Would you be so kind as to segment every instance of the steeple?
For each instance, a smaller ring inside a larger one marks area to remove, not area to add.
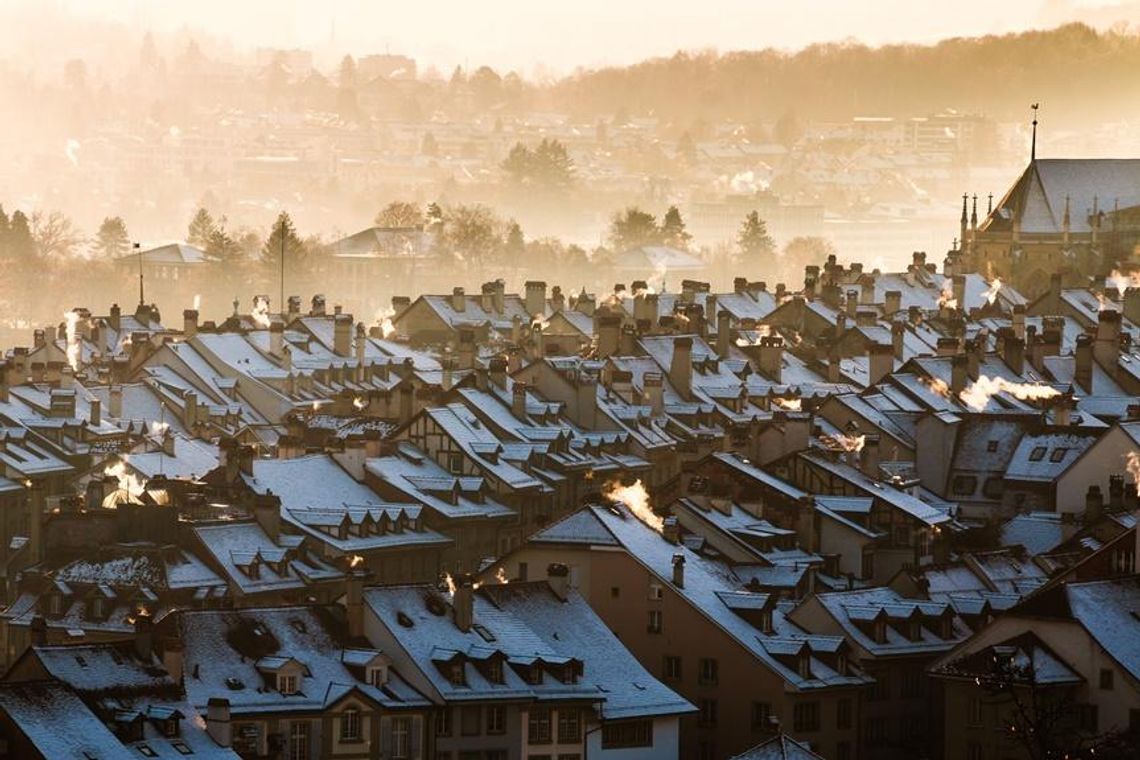
[[[1035,161],[1037,125],[1038,126],[1037,114],[1039,107],[1039,103],[1034,103],[1030,106],[1033,111],[1031,147],[1031,162]]]
[[[972,199],[972,209],[970,221],[971,223],[971,227],[975,232],[977,229],[978,222],[977,209],[977,195],[975,194]]]
[[[964,244],[966,240],[967,227],[968,223],[967,205],[968,199],[968,194],[964,193],[962,197],[962,210],[960,220],[960,239]]]

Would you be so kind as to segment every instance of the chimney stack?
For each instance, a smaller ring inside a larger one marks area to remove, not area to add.
[[[515,380],[512,387],[512,414],[517,418],[521,420],[527,419],[526,403],[527,399],[527,386],[525,382]]]
[[[670,543],[676,545],[680,545],[680,524],[675,516],[665,517],[662,523],[662,535],[665,540]]]
[[[950,389],[953,396],[956,397],[966,388],[968,375],[968,356],[964,353],[960,353],[954,355],[951,359],[951,380]]]
[[[547,284],[543,281],[527,281],[524,286],[525,290],[525,308],[532,319],[535,316],[544,316],[546,307],[546,290]]]
[[[729,358],[732,340],[731,329],[731,314],[726,310],[721,310],[716,313],[717,326],[716,349],[718,355],[721,359],[725,359]]]
[[[135,615],[134,624],[134,650],[137,657],[142,663],[148,663],[153,659],[154,641],[154,624],[150,614],[140,613]]]
[[[454,621],[457,628],[464,633],[469,632],[473,623],[473,582],[470,574],[464,574],[459,577],[452,601],[454,613]]]
[[[597,330],[598,340],[598,349],[597,353],[599,358],[606,358],[618,352],[621,327],[621,317],[607,313],[598,318],[598,326]]]
[[[459,313],[465,312],[466,302],[465,292],[463,287],[454,287],[453,289],[451,301],[453,310]]]
[[[334,316],[334,344],[333,348],[336,355],[342,357],[351,357],[351,341],[353,326],[353,318],[350,314],[339,313]]]
[[[782,337],[777,335],[768,335],[760,338],[757,354],[757,361],[760,371],[775,383],[782,383],[782,377],[784,342]]]
[[[183,330],[184,338],[189,339],[194,337],[198,332],[199,312],[195,309],[188,309],[183,311],[183,321],[184,319]]]
[[[229,699],[219,697],[210,697],[208,701],[206,720],[207,733],[219,747],[228,748],[232,745],[231,711]]]
[[[1078,386],[1087,393],[1091,393],[1093,389],[1092,385],[1093,341],[1092,336],[1085,332],[1078,336],[1075,351],[1075,369],[1074,378]]]
[[[675,389],[682,399],[687,400],[691,398],[693,368],[692,363],[692,338],[688,336],[682,336],[674,339],[673,344],[673,351],[669,374],[669,378]]]
[[[889,375],[894,370],[894,346],[890,344],[873,344],[869,347],[868,366],[868,386],[876,385]]]
[[[663,383],[663,379],[660,373],[654,372],[648,372],[643,375],[643,386],[645,397],[645,403],[651,407],[651,414],[655,417],[659,417],[664,414]]]
[[[684,575],[685,559],[683,554],[678,553],[673,555],[672,560],[672,580],[674,585],[679,588],[684,588]]]
[[[283,356],[283,348],[284,342],[283,338],[284,326],[281,322],[274,321],[269,326],[269,351],[271,355],[280,358]]]
[[[363,568],[349,567],[346,576],[345,612],[349,638],[359,638],[364,636],[363,593],[364,580],[366,574]]]
[[[1083,517],[1083,521],[1087,524],[1092,524],[1099,521],[1103,515],[1104,507],[1104,500],[1102,492],[1098,485],[1089,485],[1086,495],[1086,507]]]
[[[547,569],[547,579],[553,593],[560,599],[565,601],[568,595],[570,586],[569,569],[567,565],[560,563],[551,563]]]

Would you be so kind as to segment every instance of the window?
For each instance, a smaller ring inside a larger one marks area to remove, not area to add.
[[[657,634],[662,632],[662,610],[650,610],[648,614],[649,619],[647,632]]]
[[[297,675],[278,674],[277,679],[277,687],[279,692],[284,695],[289,695],[296,694],[298,689],[297,679]]]
[[[449,663],[447,672],[450,683],[459,686],[465,685],[465,671],[463,662],[458,660]]]
[[[1099,688],[1103,690],[1112,690],[1114,686],[1114,675],[1112,669],[1101,669],[1099,673]]]
[[[992,453],[998,451],[999,440],[992,439],[987,442],[987,452]]]
[[[663,678],[673,680],[680,680],[682,677],[682,661],[681,656],[665,655],[663,665]]]
[[[980,743],[976,742],[970,742],[967,746],[967,760],[983,760],[983,749]]]
[[[852,725],[852,707],[850,699],[840,699],[837,704],[837,729],[850,729]]]
[[[907,668],[902,673],[901,696],[906,697],[919,697],[923,695],[925,683],[923,671],[916,668]]]
[[[661,600],[663,597],[663,593],[662,586],[653,582],[649,587],[649,600]]]
[[[751,727],[753,731],[767,731],[772,727],[770,719],[771,715],[771,708],[769,703],[763,702],[753,702],[751,709]]]
[[[453,474],[461,474],[462,472],[463,458],[461,454],[457,453],[450,453],[447,460],[449,472]]]
[[[851,756],[851,748],[849,742],[838,742],[836,749],[836,760],[850,760]]]
[[[576,743],[581,741],[581,722],[579,710],[572,708],[563,708],[558,711],[558,741],[560,744],[565,743]]]
[[[480,707],[476,706],[464,706],[460,708],[460,733],[464,736],[476,736],[480,734],[481,730],[482,711]]]
[[[699,669],[699,683],[703,685],[716,685],[718,682],[718,661],[713,658],[701,658]]]
[[[1058,447],[1053,450],[1050,456],[1050,461],[1053,463],[1058,463],[1062,461],[1068,452],[1068,447]]]
[[[983,710],[982,701],[977,698],[970,698],[967,707],[967,725],[977,727],[983,725]]]
[[[699,725],[703,727],[715,727],[717,724],[718,704],[716,699],[702,699],[699,703]]]
[[[310,756],[309,747],[309,723],[306,721],[295,721],[290,723],[289,738],[289,760],[309,760]]]
[[[793,726],[795,731],[800,732],[811,732],[819,730],[820,720],[820,713],[818,702],[804,702],[795,705],[793,711]]]
[[[867,719],[866,724],[866,741],[873,745],[878,745],[886,742],[886,719],[883,717],[872,717]]]
[[[968,496],[973,495],[977,487],[977,477],[970,475],[956,475],[952,481],[952,491],[954,495],[963,496]]]
[[[384,668],[380,667],[370,667],[368,670],[368,683],[373,686],[380,687],[384,686],[385,680]]]
[[[361,739],[361,721],[359,709],[347,709],[340,715],[340,741],[345,742],[359,742]]]
[[[549,708],[539,707],[532,707],[528,714],[528,740],[530,744],[549,744],[551,741],[551,712]]]
[[[444,737],[448,737],[452,735],[452,721],[450,708],[443,708],[440,712],[436,713],[435,720],[435,732],[436,736]]]
[[[616,599],[620,597],[620,587],[612,586],[610,589],[611,597]]]
[[[488,706],[486,713],[486,733],[493,735],[501,734],[505,733],[506,711],[505,707],[501,706]]]
[[[884,670],[874,674],[875,679],[868,695],[868,701],[879,701],[886,700],[891,698],[891,687],[890,683],[889,672]]]
[[[602,745],[603,749],[642,747],[650,747],[653,743],[652,720],[638,720],[615,723],[605,723],[602,728]]]
[[[410,757],[411,744],[411,719],[406,717],[392,718],[392,732],[391,757],[395,759],[402,759]]]
[[[1041,446],[1036,446],[1031,452],[1029,456],[1029,461],[1034,462],[1041,461],[1044,457],[1046,452],[1046,448]]]

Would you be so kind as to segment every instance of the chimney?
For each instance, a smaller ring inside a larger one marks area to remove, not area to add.
[[[199,314],[198,310],[194,309],[188,309],[183,311],[183,330],[184,338],[189,339],[195,336],[198,330]]]
[[[94,398],[89,401],[89,412],[88,423],[92,426],[100,426],[102,423],[101,402],[98,398]]]
[[[489,315],[495,313],[495,282],[488,282],[483,284],[481,288],[480,307],[483,311]]]
[[[364,580],[366,574],[362,568],[350,567],[347,572],[346,579],[345,610],[349,638],[359,638],[364,636],[363,592]]]
[[[342,357],[347,357],[351,356],[351,339],[353,327],[353,320],[351,315],[341,313],[334,316],[334,344],[333,348],[336,355]]]
[[[598,318],[598,327],[597,331],[598,337],[598,358],[606,358],[616,353],[619,347],[619,340],[621,329],[621,317],[614,315],[606,314]]]
[[[561,290],[560,286],[556,285],[552,287],[551,298],[551,307],[553,311],[557,312],[565,310],[566,299]]]
[[[366,363],[367,341],[368,340],[366,328],[363,322],[359,322],[356,326],[354,343],[358,382],[363,381]]]
[[[280,498],[271,492],[254,495],[253,510],[255,519],[265,533],[274,543],[278,542],[280,535],[280,519],[281,503]]]
[[[1115,374],[1120,354],[1121,312],[1113,309],[1104,309],[1099,312],[1093,352],[1095,361],[1107,372]]]
[[[635,349],[637,342],[637,333],[635,328],[631,325],[623,325],[620,332],[619,341],[619,354],[623,356],[631,356],[635,353]]]
[[[110,307],[109,324],[112,329],[118,333],[121,329],[121,309],[117,303],[115,303]]]
[[[859,300],[858,291],[854,289],[850,289],[846,291],[845,310],[846,315],[853,319],[855,318],[858,310]]]
[[[1078,386],[1087,393],[1093,392],[1092,382],[1093,344],[1092,336],[1085,332],[1078,336],[1075,351],[1075,367],[1074,378]]]
[[[506,385],[507,361],[503,356],[496,356],[489,359],[488,366],[488,378],[494,386],[505,389]]]
[[[662,536],[669,544],[680,545],[680,524],[675,516],[665,517],[662,523]]]
[[[966,277],[963,275],[956,275],[951,278],[953,297],[957,302],[958,309],[964,313],[967,313],[967,305],[965,301],[965,291]]]
[[[968,364],[969,360],[967,355],[963,353],[959,353],[954,355],[951,359],[951,381],[950,388],[952,396],[957,397],[966,388],[968,376]]]
[[[30,623],[30,642],[32,646],[47,646],[48,630],[46,620],[42,615],[35,615]]]
[[[523,420],[527,419],[526,403],[527,399],[527,386],[525,382],[516,380],[513,384],[512,389],[512,414],[518,419]]]
[[[175,443],[176,439],[174,433],[168,425],[162,432],[161,446],[164,455],[171,457],[175,457]]]
[[[721,310],[716,313],[717,325],[716,350],[718,355],[721,359],[727,359],[729,356],[732,342],[731,327],[731,314],[726,310]]]
[[[757,359],[760,371],[771,380],[777,384],[782,382],[782,377],[784,342],[782,337],[777,335],[768,335],[760,338],[757,354]]]
[[[323,294],[315,294],[311,300],[311,307],[310,316],[325,316],[327,312],[326,300]]]
[[[209,735],[218,746],[224,748],[229,748],[232,743],[232,735],[230,719],[230,703],[228,699],[219,697],[210,697],[207,704],[206,728]]]
[[[528,314],[532,317],[545,314],[546,300],[546,290],[547,284],[543,281],[532,281],[525,282],[525,307]]]
[[[1140,324],[1140,288],[1134,287],[1128,287],[1123,294],[1123,316],[1135,324]]]
[[[460,287],[454,287],[453,290],[451,300],[453,310],[462,314],[465,310],[466,304],[466,298],[464,288]]]
[[[873,344],[869,347],[868,366],[868,386],[875,385],[891,374],[894,368],[894,346],[889,344]]]
[[[878,434],[866,434],[864,438],[863,448],[860,452],[860,469],[867,476],[876,480],[882,478],[879,469],[881,459],[880,438]]]
[[[290,323],[300,315],[301,307],[301,298],[296,295],[290,295],[287,300],[287,307],[286,320]]]
[[[1015,335],[1020,339],[1024,340],[1026,336],[1026,308],[1024,304],[1017,304],[1013,306],[1011,317],[1011,325]]]
[[[464,574],[459,577],[452,601],[454,613],[454,621],[457,628],[464,633],[470,631],[473,621],[473,582],[470,574]]]
[[[414,410],[415,394],[415,387],[405,381],[400,383],[399,390],[399,405],[398,420],[401,424],[408,421],[412,418]]]
[[[893,315],[901,310],[902,293],[898,290],[890,290],[885,292],[884,311],[888,317]]]
[[[892,348],[895,359],[901,362],[905,360],[905,345],[906,323],[902,322],[892,322],[891,326]]]
[[[1003,358],[1008,367],[1018,376],[1023,375],[1025,368],[1025,347],[1024,340],[1013,335],[1012,330],[1010,330],[1004,334],[1003,347]]]
[[[692,338],[688,336],[683,336],[673,339],[673,351],[669,375],[670,381],[682,399],[689,400],[691,396],[693,365],[692,367]]]
[[[545,341],[542,324],[532,324],[531,331],[533,342],[533,354],[535,358],[543,358],[545,355]]]
[[[122,385],[111,385],[109,389],[109,412],[112,419],[121,419],[123,415],[122,400]]]
[[[1092,524],[1098,522],[1103,515],[1104,499],[1099,485],[1089,485],[1086,495],[1086,507],[1083,517],[1083,521],[1087,524]]]
[[[153,659],[154,643],[154,624],[150,614],[140,613],[135,616],[134,623],[134,651],[137,658],[144,663],[148,663]]]
[[[1114,474],[1109,476],[1109,505],[1110,511],[1115,512],[1122,510],[1124,505],[1124,495],[1125,487],[1123,475]]]
[[[673,555],[672,560],[672,580],[674,585],[679,588],[684,588],[684,573],[685,559],[683,554],[678,553]]]
[[[875,281],[873,276],[868,275],[861,278],[860,299],[860,303],[864,305],[874,304],[875,300]]]
[[[645,397],[645,403],[651,407],[651,414],[655,417],[659,417],[664,414],[663,383],[663,379],[660,373],[654,372],[648,372],[643,375],[643,385]]]
[[[475,334],[473,329],[469,327],[460,327],[458,333],[457,368],[464,370],[474,369],[475,363]]]
[[[560,563],[551,563],[547,569],[547,579],[550,587],[554,594],[560,599],[565,601],[568,595],[570,586],[569,569],[567,565]]]
[[[169,639],[164,642],[162,654],[162,665],[176,683],[182,684],[184,675],[184,645],[182,641],[178,639]]]
[[[270,354],[276,357],[282,357],[284,341],[283,338],[284,326],[281,322],[274,321],[269,326],[269,350]]]
[[[1072,423],[1072,419],[1071,415],[1074,404],[1074,400],[1071,393],[1064,393],[1058,397],[1054,405],[1054,425],[1064,427],[1069,427]]]

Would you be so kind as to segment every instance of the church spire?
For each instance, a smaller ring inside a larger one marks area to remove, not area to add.
[[[964,246],[967,232],[968,220],[967,206],[968,202],[968,194],[964,193],[962,197],[962,210],[960,220],[960,239]]]
[[[972,198],[972,209],[970,221],[971,223],[971,228],[976,231],[978,223],[977,208],[977,196],[975,193]]]
[[[1039,103],[1034,103],[1030,106],[1033,111],[1031,147],[1031,162],[1035,161],[1037,128],[1038,124],[1037,114],[1039,107]]]

